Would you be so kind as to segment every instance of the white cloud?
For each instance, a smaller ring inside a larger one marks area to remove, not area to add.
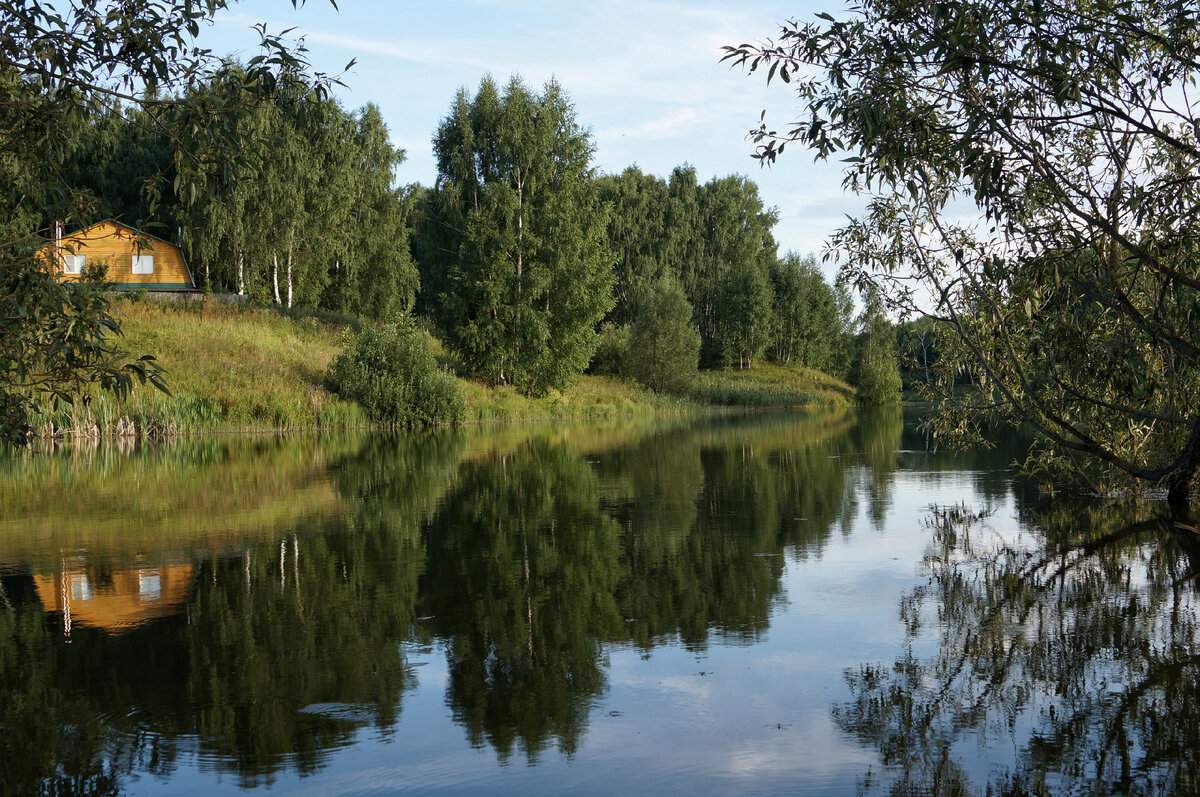
[[[667,115],[649,119],[631,126],[610,128],[596,133],[596,139],[607,139],[623,137],[644,140],[657,140],[674,137],[701,124],[703,120],[701,113],[695,108],[681,108]]]

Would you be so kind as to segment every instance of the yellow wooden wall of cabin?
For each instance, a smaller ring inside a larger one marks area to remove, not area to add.
[[[106,221],[72,234],[62,236],[63,254],[85,255],[89,269],[102,261],[108,265],[107,279],[120,284],[194,286],[180,249],[164,241],[143,235],[131,228],[110,221]],[[137,254],[154,256],[153,274],[133,274],[132,269],[132,257]],[[79,275],[62,275],[65,281],[78,281]],[[60,263],[57,271],[63,272]]]

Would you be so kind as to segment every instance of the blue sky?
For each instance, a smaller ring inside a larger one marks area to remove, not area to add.
[[[371,102],[380,107],[395,143],[408,153],[397,174],[400,182],[431,185],[436,177],[430,138],[459,87],[474,90],[485,73],[504,83],[514,72],[535,88],[554,75],[573,99],[579,122],[591,130],[596,146],[595,167],[613,174],[632,164],[664,177],[679,163],[692,163],[702,178],[745,173],[757,182],[766,205],[776,207],[782,217],[776,231],[781,251],[821,252],[828,234],[862,203],[841,191],[839,165],[815,163],[807,152],[792,150],[771,169],[760,169],[745,134],[766,107],[769,121],[781,129],[798,112],[796,99],[783,84],[770,86],[720,62],[721,45],[755,41],[774,34],[786,18],[809,19],[818,11],[836,11],[841,4],[805,0],[795,3],[714,0],[710,2],[617,0],[586,3],[484,0],[445,0],[435,3],[341,0],[337,12],[324,0],[310,0],[297,11],[285,0],[247,0],[222,13],[200,42],[221,54],[254,55],[252,25],[264,21],[273,32],[295,27],[291,36],[303,36],[315,69],[338,74],[351,58],[358,60],[336,93],[349,109]]]

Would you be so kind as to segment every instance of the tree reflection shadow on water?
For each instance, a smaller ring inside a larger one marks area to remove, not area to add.
[[[878,750],[888,777],[863,782],[868,791],[883,787],[895,795],[1092,793],[1137,794],[1193,794],[1200,788],[1200,728],[1194,720],[1200,708],[1197,572],[1200,564],[1198,536],[1144,504],[1059,502],[1023,511],[1023,531],[1010,533],[994,528],[986,514],[963,506],[933,508],[928,517],[933,539],[924,562],[929,582],[906,595],[899,606],[908,639],[892,666],[868,664],[846,674],[853,698],[832,712],[841,728]]]
[[[448,676],[444,702],[472,745],[493,748],[502,764],[519,752],[532,764],[551,746],[569,757],[582,745],[593,708],[606,691],[609,650],[631,646],[647,657],[664,644],[701,652],[713,637],[740,644],[761,638],[780,599],[784,556],[816,555],[848,521],[859,480],[872,479],[869,502],[886,501],[888,479],[867,471],[893,468],[901,417],[824,413],[694,419],[620,430],[499,430],[493,437],[456,431],[338,441],[211,441],[119,455],[104,451],[7,462],[0,469],[0,522],[27,531],[3,538],[0,614],[0,793],[117,791],[133,773],[168,779],[190,765],[235,774],[239,787],[269,786],[281,772],[316,773],[366,729],[386,737],[401,721],[403,697],[417,682],[404,652],[415,647],[444,651]],[[102,623],[65,629],[68,613],[39,594],[38,583],[63,583],[62,551],[79,552],[72,571],[103,585],[156,551],[170,551],[193,575],[186,597],[116,633]]]

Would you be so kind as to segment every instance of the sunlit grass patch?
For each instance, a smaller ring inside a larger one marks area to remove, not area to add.
[[[710,405],[756,407],[828,406],[838,406],[854,404],[854,389],[844,382],[814,369],[770,363],[761,363],[747,369],[726,369],[701,372],[695,382],[690,396],[697,402]]]
[[[285,313],[275,309],[210,301],[161,302],[120,300],[113,307],[125,334],[120,346],[132,356],[151,353],[165,370],[171,396],[140,386],[123,403],[97,391],[85,402],[62,408],[43,419],[42,434],[51,436],[187,434],[214,431],[250,431],[353,428],[370,425],[365,412],[354,402],[340,399],[325,387],[327,365],[346,343],[342,331],[359,326],[355,319],[327,314]],[[810,369],[765,363],[743,370],[702,371],[686,395],[659,395],[630,380],[594,375],[582,375],[570,388],[540,397],[527,396],[511,386],[491,387],[463,376],[452,352],[434,337],[431,348],[440,365],[457,372],[468,406],[465,420],[481,422],[661,415],[722,407],[840,406],[853,404],[854,390],[842,381]]]
[[[147,387],[138,387],[123,403],[106,394],[94,394],[88,403],[62,408],[48,419],[59,430],[105,434],[188,433],[219,430],[273,430],[311,428],[343,428],[367,423],[357,406],[333,396],[323,385],[324,371],[339,347],[340,326],[309,317],[295,320],[270,309],[198,301],[174,303],[118,300],[113,308],[125,334],[119,345],[131,355],[153,354],[164,371],[172,396]]]

